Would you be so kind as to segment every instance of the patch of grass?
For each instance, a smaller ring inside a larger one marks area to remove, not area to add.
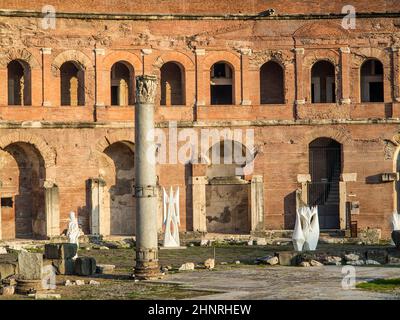
[[[356,288],[365,290],[376,291],[392,291],[398,289],[400,289],[400,278],[396,278],[392,279],[378,279],[368,282],[356,284]]]

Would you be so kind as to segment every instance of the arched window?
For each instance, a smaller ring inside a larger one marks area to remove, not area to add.
[[[166,62],[161,68],[161,105],[169,106],[172,105],[185,105],[185,99],[184,70],[183,66],[175,62]]]
[[[129,63],[120,61],[114,64],[111,69],[111,105],[116,106],[123,106],[134,105],[134,87],[133,83],[134,75],[134,69]]]
[[[84,72],[81,66],[78,63],[72,61],[64,62],[60,69],[61,81],[61,106],[83,106],[85,103],[84,77]]]
[[[230,105],[234,104],[234,98],[233,100],[234,90],[233,84],[234,82],[234,76],[233,69],[228,63],[224,62],[216,62],[212,67],[210,71],[211,73],[211,82],[210,86],[211,98],[211,105]]]
[[[335,71],[335,67],[331,62],[322,60],[324,61],[319,61],[314,64],[311,71],[311,93],[312,103],[335,103],[336,101]]]
[[[370,59],[365,61],[361,67],[361,83],[360,81],[361,89],[361,102],[384,102],[384,96],[383,73],[383,67],[382,63],[378,60],[374,59]]]
[[[7,68],[8,74],[8,105],[31,105],[31,71],[29,65],[25,61],[19,60],[14,60],[9,63]]]
[[[273,61],[269,61],[263,65],[260,69],[260,98],[261,104],[284,104],[284,75],[283,68],[277,63]]]

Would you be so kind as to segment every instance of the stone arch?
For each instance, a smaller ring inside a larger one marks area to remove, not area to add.
[[[312,67],[317,63],[321,61],[326,61],[330,63],[334,66],[335,76],[334,74],[335,82],[335,94],[337,98],[341,96],[339,91],[341,86],[340,85],[340,56],[338,50],[328,49],[323,50],[316,50],[305,54],[303,62],[304,82],[304,88],[306,88],[306,100],[311,103],[312,99],[311,95],[312,71]]]
[[[194,61],[190,58],[187,54],[179,52],[167,52],[162,54],[157,58],[156,58],[153,64],[153,66],[155,70],[155,72],[159,72],[160,68],[166,63],[169,62],[173,62],[178,63],[183,66],[185,72],[192,71],[194,71],[195,67]]]
[[[136,74],[141,74],[142,72],[142,62],[140,58],[135,54],[131,52],[125,51],[114,51],[110,53],[103,59],[103,70],[108,71],[110,71],[112,66],[117,62],[121,61],[125,61],[131,64],[133,67]]]
[[[31,69],[40,69],[41,65],[36,58],[31,52],[26,49],[11,49],[4,51],[0,52],[0,68],[6,68],[9,63],[14,60],[21,60],[27,63]]]
[[[336,141],[344,146],[345,145],[352,145],[353,141],[351,137],[345,130],[341,130],[341,128],[335,128],[323,126],[319,127],[310,129],[309,131],[305,133],[303,138],[303,142],[306,148],[313,141],[321,137],[324,137],[329,138]]]
[[[45,168],[55,167],[57,158],[56,151],[52,148],[51,148],[44,138],[40,136],[37,136],[27,132],[17,132],[6,135],[0,138],[0,150],[5,148],[12,143],[23,142],[33,145],[39,152],[43,158],[45,164]]]
[[[232,73],[233,77],[232,82],[232,92],[233,90],[232,99],[232,104],[239,104],[241,100],[241,89],[240,91],[241,83],[241,75],[240,77],[241,70],[240,57],[232,52],[226,51],[219,51],[217,52],[211,53],[205,57],[204,61],[204,65],[203,74],[204,83],[211,83],[211,69],[214,64],[221,62],[228,64],[232,69]],[[211,105],[211,85],[206,91],[206,104]]]
[[[55,57],[51,66],[51,68],[52,72],[55,77],[59,77],[60,76],[60,72],[59,71],[64,62],[72,61],[78,63],[82,69],[82,70],[87,71],[93,71],[93,63],[91,59],[85,54],[79,51],[75,50],[68,50],[61,53],[57,56]]]
[[[204,71],[209,71],[212,66],[213,65],[217,62],[219,61],[223,61],[229,63],[233,68],[235,72],[240,72],[240,58],[238,55],[228,51],[220,51],[213,53],[207,54],[204,60]]]
[[[352,78],[351,85],[351,89],[352,95],[351,100],[357,102],[361,102],[361,68],[364,63],[368,60],[377,60],[381,62],[383,66],[383,77],[384,97],[384,101],[391,101],[391,90],[392,86],[391,82],[392,78],[391,63],[390,55],[388,52],[389,49],[371,48],[358,48],[356,49],[352,49],[351,62],[352,60],[351,69]]]
[[[307,23],[300,27],[293,33],[293,37],[297,39],[303,39],[301,38],[310,39],[339,39],[343,40],[343,39],[347,40],[350,34],[350,32],[342,27],[340,23],[327,21],[319,22],[315,22]]]
[[[127,130],[128,131],[114,132],[108,133],[102,137],[98,140],[95,146],[95,150],[98,152],[102,153],[107,147],[114,143],[120,142],[124,142],[133,147],[135,143],[134,140],[134,133],[132,129],[131,132]]]

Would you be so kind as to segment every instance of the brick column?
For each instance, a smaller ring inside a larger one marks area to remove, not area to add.
[[[95,50],[94,48],[95,58],[95,88],[96,86],[95,94],[95,106],[97,107],[101,107],[105,106],[105,101],[109,101],[106,98],[106,92],[110,92],[110,88],[106,88],[104,85],[104,79],[103,79],[105,72],[103,72],[103,61],[105,54],[105,49],[100,48],[96,48]]]
[[[196,73],[196,106],[203,106],[205,105],[206,97],[206,92],[207,88],[205,83],[204,82],[204,60],[206,52],[205,49],[196,49],[195,51]]]
[[[392,55],[393,63],[392,61],[393,69],[393,98],[395,102],[400,102],[400,48],[396,47],[392,47]]]
[[[350,96],[350,48],[348,47],[342,47],[344,48],[340,48],[341,58],[341,101],[340,99],[341,104],[349,104],[351,103]]]
[[[303,64],[304,48],[296,48],[294,49],[295,53],[296,73],[296,105],[304,104],[305,102],[304,88],[303,69]]]
[[[251,83],[249,68],[249,58],[252,54],[252,50],[245,48],[247,49],[242,49],[240,50],[241,56],[241,105],[251,105],[252,103],[251,99],[250,98],[250,85],[251,87],[250,81]]]
[[[41,101],[42,106],[47,107],[52,106],[52,88],[51,81],[52,83],[51,64],[51,59],[52,49],[50,48],[43,48],[41,49],[42,57],[42,103]]]

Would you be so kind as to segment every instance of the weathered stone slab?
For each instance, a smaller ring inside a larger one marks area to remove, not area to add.
[[[400,265],[400,250],[396,249],[389,249],[388,252],[388,264],[393,265]]]
[[[43,255],[39,253],[20,252],[18,256],[18,265],[19,275],[22,280],[41,280],[42,276],[43,264]]]
[[[386,264],[387,262],[388,255],[386,250],[374,249],[372,250],[368,250],[366,254],[367,258],[367,260],[373,260],[378,262],[381,264]]]
[[[0,280],[4,279],[15,274],[17,266],[15,264],[9,263],[0,263]]]
[[[78,249],[77,244],[67,243],[63,243],[61,244],[46,244],[45,247],[45,258],[48,259],[69,259],[74,258],[76,254]]]
[[[113,273],[115,268],[115,265],[98,264],[96,268],[96,272],[100,274],[106,274]]]
[[[56,273],[62,275],[73,275],[75,271],[75,261],[72,259],[54,259],[56,260],[52,260],[52,264],[56,269]]]
[[[293,266],[297,265],[297,259],[298,253],[295,252],[285,251],[281,252],[277,252],[276,255],[278,257],[280,265],[285,266]]]
[[[75,273],[78,275],[84,276],[88,276],[92,275],[96,273],[96,261],[94,258],[90,257],[78,257],[75,261]]]

